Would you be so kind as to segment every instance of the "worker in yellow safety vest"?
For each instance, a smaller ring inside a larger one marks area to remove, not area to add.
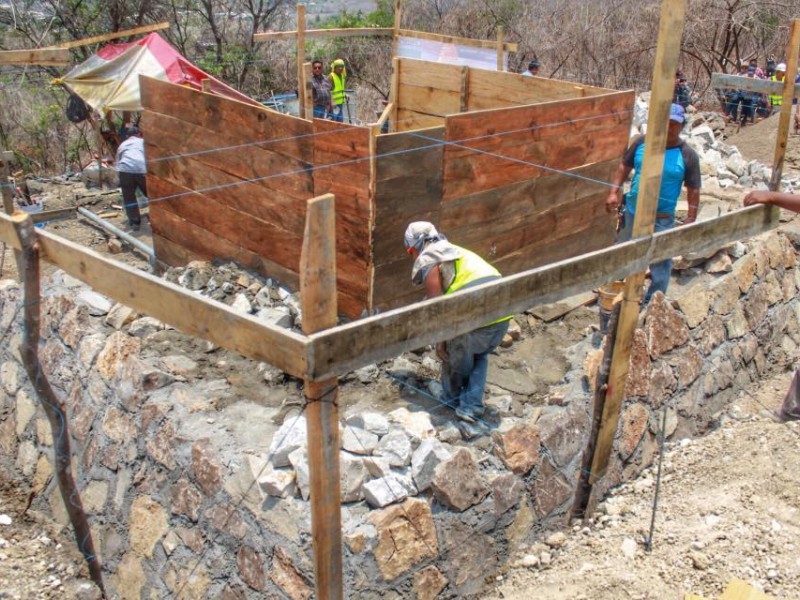
[[[782,92],[777,94],[769,94],[769,100],[771,108],[773,114],[780,111],[782,104]],[[770,78],[772,81],[783,82],[786,75],[786,67],[785,63],[781,63],[776,66],[776,73]]]
[[[471,423],[477,422],[484,413],[483,397],[488,368],[488,355],[498,347],[508,330],[512,316],[506,316],[481,326],[477,329],[437,345],[437,354],[442,361],[441,376],[443,391],[442,402],[455,409],[456,417]],[[501,278],[499,271],[475,253],[450,243],[430,222],[411,222],[405,231],[404,242],[407,253],[415,260],[412,269],[412,284],[425,286],[426,299],[449,294]]]
[[[331,115],[332,120],[339,122],[343,122],[343,110],[346,100],[346,73],[345,64],[342,59],[337,59],[332,62],[332,69],[329,76],[331,84],[331,97],[333,109]]]

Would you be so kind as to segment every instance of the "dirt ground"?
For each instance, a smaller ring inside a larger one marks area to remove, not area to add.
[[[763,382],[757,390],[741,390],[737,402],[730,407],[721,427],[701,438],[666,445],[651,553],[646,551],[644,543],[649,532],[655,491],[655,466],[637,479],[615,490],[590,522],[575,523],[564,539],[553,538],[553,547],[543,544],[522,552],[519,558],[549,552],[550,564],[506,569],[488,599],[525,600],[536,597],[556,600],[683,599],[686,593],[698,594],[710,599],[718,597],[733,578],[739,578],[779,599],[800,599],[800,556],[797,545],[800,538],[800,473],[795,466],[800,445],[800,423],[775,423],[768,413],[780,404],[792,374],[784,371]]]

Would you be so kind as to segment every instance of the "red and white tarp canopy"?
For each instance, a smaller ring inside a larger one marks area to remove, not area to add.
[[[259,103],[206,73],[192,64],[167,42],[156,33],[151,33],[136,42],[106,45],[94,55],[76,67],[61,79],[61,83],[100,113],[110,110],[127,111],[141,111],[142,107],[140,97],[139,74],[201,90],[204,79],[210,80],[210,92],[251,104],[260,105]]]

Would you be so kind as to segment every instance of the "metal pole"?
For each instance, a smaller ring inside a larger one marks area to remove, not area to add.
[[[151,265],[155,265],[155,253],[153,248],[144,243],[88,210],[82,207],[78,207],[77,211],[84,216],[105,230],[121,239],[147,256]]]

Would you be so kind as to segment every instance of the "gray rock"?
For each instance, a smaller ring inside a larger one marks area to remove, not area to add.
[[[268,466],[259,478],[258,483],[263,492],[270,496],[282,498],[290,497],[294,495],[296,490],[296,473],[288,469],[275,469]]]
[[[380,440],[374,452],[375,456],[381,456],[387,458],[392,466],[401,467],[408,465],[411,458],[412,448],[411,443],[409,438],[403,430],[399,428],[394,428]]]
[[[301,448],[305,448],[307,444],[306,424],[306,420],[304,416],[300,416],[284,422],[273,437],[269,452],[271,458],[270,461],[276,467],[283,467],[291,465],[290,454]]]
[[[246,295],[242,293],[236,295],[234,300],[231,306],[233,309],[246,314],[250,314],[253,309],[251,304]]]
[[[143,338],[164,329],[164,324],[157,319],[150,317],[142,317],[132,322],[128,329],[128,333],[134,337]]]
[[[453,423],[449,423],[437,432],[437,436],[440,441],[447,443],[454,443],[462,439],[461,432],[457,426]]]
[[[136,313],[133,309],[122,304],[117,303],[111,309],[105,319],[105,324],[118,330],[130,322],[136,317]]]
[[[91,290],[85,289],[78,294],[78,300],[87,306],[89,314],[93,316],[102,316],[108,314],[112,307],[112,302],[104,296]]]
[[[270,290],[269,286],[263,286],[255,295],[254,299],[254,303],[256,307],[261,308],[268,307],[272,305],[272,299],[270,295]]]
[[[402,356],[395,359],[392,363],[389,369],[390,371],[399,376],[403,376],[414,375],[417,370],[417,365],[406,358],[402,357]]]
[[[710,126],[704,124],[699,126],[692,129],[691,133],[691,137],[700,141],[704,146],[708,147],[715,142],[715,137],[713,131]]]
[[[480,502],[490,491],[471,453],[465,448],[461,448],[449,459],[438,465],[432,483],[432,487],[437,500],[444,505],[455,510],[463,511]]]
[[[388,459],[381,457],[371,456],[369,457],[364,457],[363,460],[364,464],[372,478],[380,478],[385,477],[392,473],[391,466]]]
[[[287,459],[289,463],[295,471],[296,483],[301,496],[304,500],[308,500],[310,492],[310,478],[307,452],[307,448],[304,446],[296,449],[288,455]]]
[[[429,413],[424,410],[410,411],[403,406],[389,413],[388,417],[390,422],[398,424],[413,440],[420,440],[435,437],[436,430],[431,421]]]
[[[438,440],[431,439],[427,439],[422,441],[417,449],[413,452],[411,462],[411,472],[415,485],[420,492],[427,490],[430,486],[434,476],[436,468],[441,462],[449,459],[452,455],[450,451]]]
[[[384,415],[374,412],[360,412],[347,417],[346,424],[363,429],[378,436],[386,435],[389,431],[389,421]]]
[[[289,329],[293,326],[294,320],[289,309],[283,306],[275,306],[262,308],[256,313],[257,318],[272,325]]]
[[[341,453],[340,458],[340,480],[341,502],[354,502],[362,500],[364,497],[363,485],[370,479],[370,474],[366,466],[363,458],[354,456],[346,453]]]
[[[342,448],[350,453],[361,455],[371,455],[375,450],[378,445],[378,436],[361,428],[352,426],[347,426],[344,430],[342,436]]]
[[[407,477],[403,477],[396,474],[391,474],[383,478],[371,480],[362,486],[365,499],[371,506],[379,508],[401,501],[414,493],[413,485]]]
[[[368,384],[373,382],[380,376],[380,371],[376,365],[372,364],[358,369],[354,373],[355,377],[363,384]]]

